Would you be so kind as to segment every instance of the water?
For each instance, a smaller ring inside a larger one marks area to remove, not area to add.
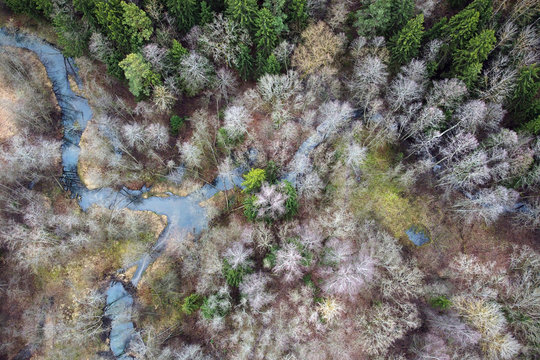
[[[62,149],[62,164],[63,168],[62,183],[76,197],[81,208],[85,211],[93,205],[116,209],[127,209],[139,211],[150,211],[167,217],[168,223],[151,250],[133,264],[136,269],[130,281],[136,287],[148,266],[161,254],[171,234],[180,234],[187,231],[197,236],[208,224],[207,210],[199,204],[220,192],[241,185],[242,180],[241,175],[246,169],[237,169],[229,178],[217,177],[213,184],[207,184],[200,189],[184,197],[174,195],[142,197],[150,189],[132,190],[124,188],[119,191],[109,188],[91,190],[86,188],[80,179],[77,170],[80,151],[79,142],[88,122],[92,117],[92,111],[87,100],[74,92],[70,85],[68,75],[72,75],[80,88],[83,84],[78,76],[73,60],[65,58],[60,51],[53,46],[31,35],[19,33],[11,33],[0,27],[0,46],[12,46],[27,49],[35,53],[45,67],[59,105],[62,111],[62,121],[64,130]],[[111,319],[110,349],[119,360],[133,359],[125,354],[126,348],[136,331],[131,319],[133,298],[121,282],[112,281],[107,292],[105,315]],[[296,161],[306,156],[327,138],[327,127],[324,123],[318,126],[316,133],[302,144],[295,156]],[[302,175],[298,171],[287,174],[284,178],[295,184],[298,176]],[[257,155],[250,151],[249,157],[253,158]]]

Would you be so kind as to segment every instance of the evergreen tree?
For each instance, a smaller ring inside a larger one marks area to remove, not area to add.
[[[393,26],[391,16],[392,4],[392,0],[376,0],[368,6],[362,8],[356,12],[356,20],[354,25],[357,29],[358,34],[361,36],[369,36],[380,35],[386,32],[389,27]]]
[[[235,65],[241,77],[244,81],[249,78],[253,71],[253,59],[251,55],[249,47],[244,44],[240,44],[240,52]]]
[[[455,15],[450,19],[447,26],[442,33],[447,33],[450,39],[450,49],[458,49],[463,48],[466,43],[476,34],[478,27],[479,19],[480,15],[478,11],[474,9],[466,9]]]
[[[267,74],[279,74],[281,70],[281,66],[274,54],[271,54],[267,59],[264,67],[263,72]]]
[[[255,37],[256,41],[257,49],[264,57],[268,56],[277,44],[278,38],[278,34],[276,30],[275,21],[274,17],[267,8],[262,8],[258,13],[255,23],[256,30]]]
[[[151,87],[159,84],[160,80],[159,75],[153,72],[149,63],[145,61],[142,55],[138,53],[132,53],[119,63],[120,68],[124,70],[125,77],[129,82],[129,89],[136,97],[145,96],[149,96],[151,91]]]
[[[468,85],[469,87],[473,85],[482,68],[482,64],[487,58],[489,54],[493,49],[496,42],[495,34],[493,30],[485,30],[470,40],[465,48],[456,50],[453,56],[454,60],[454,73]]]
[[[207,3],[206,1],[201,1],[200,5],[199,22],[200,25],[204,25],[208,23],[212,22],[213,19],[215,15],[211,8]]]
[[[254,29],[254,24],[257,17],[257,13],[258,7],[256,0],[226,0],[227,6],[227,14],[234,20],[242,26],[243,26],[250,31]]]
[[[492,0],[475,0],[464,9],[467,10],[473,9],[479,12],[479,22],[478,26],[480,30],[487,26],[490,19],[492,18],[493,14]]]
[[[392,25],[389,30],[390,33],[394,33],[403,27],[414,14],[414,0],[392,0],[390,11],[390,24]]]
[[[423,26],[424,18],[423,14],[419,14],[419,15],[407,22],[407,24],[394,37],[391,42],[392,59],[397,64],[404,64],[409,62],[413,58],[417,56],[419,51],[422,39],[424,27]]]
[[[81,57],[88,45],[89,32],[87,27],[85,27],[83,23],[71,13],[67,12],[60,12],[54,17],[52,22],[58,38],[58,43],[62,48],[63,54],[68,57]]]
[[[122,22],[125,27],[125,33],[129,36],[132,52],[137,51],[144,42],[149,39],[153,32],[152,22],[145,12],[132,3],[126,3],[122,0],[123,18]]]
[[[514,116],[518,123],[523,123],[530,121],[535,121],[532,119],[537,119],[540,112],[540,100],[537,96],[540,89],[540,67],[536,64],[533,65],[522,67],[519,72],[519,76],[511,100],[510,108],[514,112]]]
[[[102,30],[101,32],[107,36],[114,44],[119,53],[120,57],[131,52],[130,37],[125,32],[123,21],[123,11],[120,0],[110,0],[106,2],[97,2],[94,9],[94,15],[98,24],[99,24]]]
[[[171,48],[169,50],[167,54],[167,58],[170,63],[173,67],[177,67],[179,66],[182,59],[182,58],[188,54],[188,50],[183,47],[181,43],[180,43],[175,39],[173,39]]]
[[[167,6],[173,16],[175,16],[177,20],[179,30],[183,32],[187,32],[195,25],[197,21],[198,5],[196,0],[167,0]]]
[[[307,10],[307,0],[291,0],[288,6],[288,16],[290,25],[293,30],[299,33],[307,26],[308,15]]]

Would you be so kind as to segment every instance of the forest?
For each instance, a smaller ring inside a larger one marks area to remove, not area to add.
[[[540,356],[540,0],[0,0],[0,360],[333,360],[534,360]]]

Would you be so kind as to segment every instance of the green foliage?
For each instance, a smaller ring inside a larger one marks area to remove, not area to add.
[[[284,187],[284,191],[287,196],[287,199],[285,203],[286,212],[285,214],[285,218],[290,219],[294,217],[298,212],[298,202],[296,189],[292,185],[289,181],[285,180],[283,182]]]
[[[519,76],[511,98],[510,108],[514,114],[514,116],[518,123],[532,122],[526,128],[533,133],[538,133],[538,130],[532,132],[537,126],[538,117],[540,113],[540,100],[538,97],[538,93],[540,89],[540,66],[533,64],[528,66],[522,67],[519,71]]]
[[[58,43],[62,49],[63,54],[67,57],[78,57],[82,56],[88,45],[89,32],[80,20],[76,18],[72,14],[61,12],[54,17],[52,21],[58,39]]]
[[[182,44],[175,39],[173,39],[171,48],[169,49],[167,53],[167,57],[169,61],[175,67],[179,66],[182,59],[185,56],[189,53],[188,50],[183,47]]]
[[[279,175],[279,168],[277,164],[273,161],[272,160],[267,163],[267,165],[265,169],[266,175],[266,179],[270,184],[274,184],[277,182]]]
[[[198,6],[196,0],[167,0],[167,6],[171,13],[177,20],[178,27],[180,31],[185,32],[189,31],[196,23],[197,19]]]
[[[538,116],[534,119],[524,124],[523,129],[528,132],[534,135],[540,135],[540,115],[536,115]]]
[[[308,17],[307,8],[307,0],[290,0],[288,7],[288,13],[290,28],[299,33],[307,26]]]
[[[125,3],[123,0],[121,4],[122,5],[123,11],[122,23],[125,27],[125,32],[128,37],[129,35],[129,41],[131,45],[131,49],[133,52],[137,51],[144,42],[149,39],[153,32],[152,22],[145,12],[136,5],[132,3]]]
[[[392,0],[376,0],[367,6],[365,6],[356,12],[356,20],[354,24],[360,36],[369,36],[380,35],[386,32],[389,27],[392,26],[390,14],[392,7]]]
[[[391,52],[393,61],[397,64],[405,64],[418,55],[422,39],[424,27],[423,26],[424,18],[423,14],[419,14],[419,15],[407,22],[406,26],[395,35],[391,42]]]
[[[111,0],[109,1],[100,1],[95,4],[94,14],[97,24],[99,24],[103,33],[112,41],[120,53],[120,57],[132,51],[130,43],[131,36],[126,33],[123,22],[123,11],[120,0]]]
[[[244,44],[240,44],[240,52],[236,64],[236,68],[239,72],[240,76],[244,81],[248,79],[251,75],[253,71],[253,59],[249,47]]]
[[[470,87],[474,85],[482,68],[482,64],[487,58],[489,54],[494,48],[496,41],[495,35],[493,30],[485,30],[471,39],[468,43],[465,49],[458,49],[455,51],[453,56],[454,60],[453,69],[454,67],[454,73]]]
[[[274,54],[272,54],[267,58],[266,63],[262,71],[263,73],[268,74],[279,74],[281,70],[281,65],[277,59]]]
[[[448,22],[448,25],[443,30],[444,33],[448,34],[450,41],[450,49],[456,49],[463,48],[467,43],[477,32],[480,14],[476,9],[466,9],[453,16]]]
[[[219,129],[218,128],[217,139],[217,144],[221,149],[226,150],[231,148],[243,142],[245,135],[241,135],[241,136],[235,138],[230,136],[227,130],[223,127]]]
[[[248,173],[243,175],[245,181],[241,184],[244,188],[243,192],[248,193],[252,193],[258,191],[266,179],[266,173],[264,169],[252,168]]]
[[[445,36],[446,34],[445,32],[447,28],[448,24],[448,18],[444,17],[443,17],[428,30],[425,33],[425,34],[424,38],[428,40],[433,40],[437,38],[441,38]]]
[[[270,11],[266,8],[262,8],[258,13],[255,22],[255,26],[256,30],[255,34],[255,38],[258,52],[267,56],[268,56],[275,47],[277,43],[278,39],[278,33],[276,29],[276,23],[274,17]]]
[[[464,9],[466,10],[474,9],[474,10],[478,11],[479,15],[479,22],[478,26],[480,30],[487,26],[489,22],[493,15],[492,0],[475,0]]]
[[[21,13],[36,17],[42,15],[49,16],[51,12],[52,8],[52,4],[51,0],[5,0],[5,3],[10,9],[16,13]]]
[[[250,195],[245,198],[243,203],[244,207],[244,214],[248,220],[253,221],[257,220],[258,211],[255,205],[255,200],[256,202],[257,198],[255,195]]]
[[[129,82],[129,90],[137,97],[142,95],[149,96],[151,92],[152,86],[158,85],[160,83],[160,79],[159,75],[153,72],[149,63],[145,61],[142,55],[138,53],[132,53],[119,63],[120,68],[123,70],[126,78]]]
[[[452,304],[451,300],[450,300],[446,297],[442,295],[440,296],[434,297],[429,300],[429,302],[432,307],[437,308],[441,310],[444,310],[450,307]]]
[[[193,293],[185,298],[181,306],[181,310],[187,315],[190,315],[196,311],[201,307],[203,299],[199,294],[195,293]]]
[[[232,287],[238,287],[242,281],[244,276],[252,272],[251,267],[247,266],[241,266],[234,268],[229,264],[227,260],[223,261],[222,273],[225,278],[228,285]]]
[[[227,8],[227,12],[228,16],[234,20],[242,26],[251,31],[254,29],[254,26],[257,16],[258,5],[256,0],[226,0]]]
[[[402,28],[410,19],[414,14],[414,0],[391,0],[390,21],[390,27],[389,32],[392,33]],[[396,29],[393,31],[391,30]]]
[[[213,19],[215,15],[211,8],[207,3],[206,1],[201,1],[200,3],[199,24],[201,26],[206,24],[212,22]]]
[[[186,118],[185,117],[181,117],[177,115],[172,115],[170,119],[170,131],[172,135],[177,136],[179,132],[179,131],[183,126],[186,120]]]

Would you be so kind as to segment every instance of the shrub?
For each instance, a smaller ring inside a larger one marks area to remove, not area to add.
[[[444,310],[450,307],[452,304],[451,300],[444,296],[438,296],[436,297],[432,297],[429,301],[429,302],[431,306],[439,309]]]

